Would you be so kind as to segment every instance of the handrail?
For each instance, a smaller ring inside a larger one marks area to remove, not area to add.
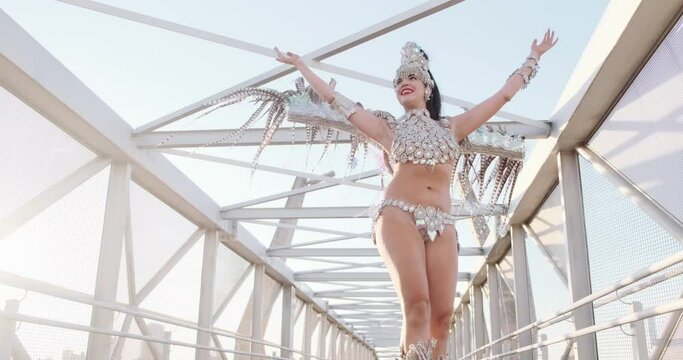
[[[279,344],[266,341],[249,338],[230,331],[215,328],[211,329],[202,327],[187,321],[173,319],[167,316],[152,313],[148,311],[132,308],[117,303],[113,304],[92,299],[77,292],[66,289],[59,288],[53,285],[30,279],[6,272],[0,270],[0,283],[13,287],[75,302],[118,312],[133,316],[137,316],[152,320],[159,321],[168,324],[205,332],[212,334],[272,347],[317,359],[323,360],[322,358],[294,349],[285,347]]]
[[[266,359],[290,360],[288,358],[274,357],[271,355],[251,353],[242,351],[225,349],[221,347],[209,346],[171,340],[149,336],[126,333],[120,331],[104,329],[61,321],[48,319],[32,316],[7,312],[0,309],[0,318],[14,320],[20,322],[53,327],[106,335],[129,338],[144,341],[179,346],[188,347],[203,350],[244,355]],[[302,354],[313,357],[317,359],[323,359],[307,354]]]
[[[638,281],[679,263],[683,262],[683,250],[673,255],[657,262],[630,275],[598,292],[589,295],[580,299],[562,310],[557,311],[546,317],[529,324],[496,340],[489,343],[462,356],[461,359],[466,359],[497,344],[517,336],[527,331],[537,328],[543,328],[549,326],[558,322],[561,316],[589,303],[606,296],[622,288],[632,284]]]
[[[678,299],[663,305],[658,306],[650,309],[630,314],[606,323],[594,325],[571,332],[562,336],[540,342],[510,351],[505,353],[493,355],[482,359],[487,360],[497,359],[506,356],[517,354],[561,342],[574,339],[581,336],[594,333],[615,327],[639,321],[656,316],[676,311],[683,310],[683,299]],[[468,358],[469,354],[460,359]]]

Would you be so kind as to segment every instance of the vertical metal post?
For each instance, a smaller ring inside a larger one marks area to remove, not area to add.
[[[0,360],[10,360],[13,350],[13,345],[16,337],[15,333],[16,325],[16,321],[8,319],[0,319]],[[17,314],[19,309],[19,300],[6,300],[4,311],[10,314]]]
[[[500,297],[498,273],[495,264],[487,264],[487,281],[489,289],[489,314],[490,312],[491,337],[490,341],[493,342],[501,338],[500,305]],[[496,355],[500,353],[501,349],[500,344],[496,344],[490,347],[491,355]]]
[[[549,357],[549,351],[548,346],[542,346],[544,347],[540,348],[541,355],[541,359],[544,360],[550,360]],[[547,334],[540,334],[539,337],[541,342],[546,341],[548,338]]]
[[[263,302],[263,295],[265,275],[265,264],[256,264],[254,270],[254,285],[252,295],[251,340],[262,340],[262,324]],[[256,354],[263,354],[263,347],[262,345],[252,341],[250,344],[250,352]],[[251,356],[251,360],[257,360],[261,357]]]
[[[336,360],[338,359],[337,348],[339,332],[339,328],[335,325],[337,324],[332,324],[332,328],[331,331],[332,331],[330,339],[330,349],[329,351],[331,360]]]
[[[485,345],[486,336],[485,333],[485,326],[486,326],[484,318],[483,301],[483,296],[481,286],[476,285],[472,287],[473,292],[472,296],[473,300],[474,322],[474,342],[475,350]],[[485,352],[481,352],[477,354],[476,358],[484,357]]]
[[[307,303],[305,304],[303,344],[304,360],[310,360],[311,358],[309,354],[311,354],[312,335],[315,327],[315,311],[311,303]]]
[[[525,233],[523,229],[520,225],[513,225],[511,228],[511,241],[513,260],[514,281],[515,287],[515,308],[517,320],[517,328],[521,328],[531,323],[530,292],[528,273],[528,267],[525,244]],[[531,345],[532,341],[532,335],[530,330],[519,335],[519,347]],[[533,359],[535,354],[531,350],[520,354],[520,360],[529,360]]]
[[[205,233],[204,242],[200,292],[198,320],[198,326],[206,328],[212,328],[213,307],[217,254],[218,242],[215,230],[210,230]],[[197,331],[197,344],[206,346],[210,345],[211,334],[204,331]],[[210,356],[210,352],[206,350],[196,349],[195,354],[195,360],[208,360]]]
[[[557,153],[559,177],[564,218],[564,227],[565,243],[567,247],[568,261],[568,280],[572,303],[591,294],[590,272],[583,203],[578,156],[575,151]],[[594,359],[598,358],[596,341],[596,337],[594,333],[582,336],[577,339],[577,358],[581,360]],[[577,309],[572,312],[575,328],[577,330],[594,325],[594,317],[593,304],[589,303]]]
[[[633,351],[634,349],[635,360],[649,360],[649,355],[646,338],[646,333],[643,319],[642,321],[632,322],[630,326],[632,334]],[[643,309],[642,303],[635,301],[630,305],[630,313],[636,313],[642,311]]]
[[[455,351],[456,359],[460,358],[464,355],[463,350],[463,331],[464,333],[462,318],[462,313],[455,313],[455,329],[456,333],[455,346]]]
[[[129,163],[114,162],[111,166],[106,201],[103,227],[95,288],[94,300],[114,304],[116,300],[119,273],[123,248],[123,240],[127,222],[129,207],[129,190],[131,174],[131,169]],[[87,355],[87,360],[110,360],[113,344],[112,337],[108,335],[90,333],[88,338]],[[114,321],[114,311],[93,307],[90,326],[101,329],[112,330]]]
[[[472,343],[471,334],[472,330],[471,321],[471,316],[469,303],[462,303],[462,326],[461,328],[463,332],[463,341],[462,339],[463,347],[463,355],[469,354],[472,350]]]
[[[282,346],[288,349],[281,349],[280,353],[280,357],[288,359],[291,358],[292,354],[290,350],[293,346],[293,340],[294,318],[293,320],[296,302],[296,298],[294,286],[290,284],[283,286],[282,299],[283,299],[282,306],[281,337],[281,346]]]
[[[339,359],[342,360],[346,360],[346,333],[342,328],[340,332],[339,349]]]
[[[320,323],[320,328],[318,336],[318,357],[325,359],[326,355],[326,339],[327,333],[329,329],[327,318],[327,313],[323,313],[319,315]]]

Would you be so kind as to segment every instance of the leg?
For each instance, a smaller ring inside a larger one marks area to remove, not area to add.
[[[404,319],[401,337],[401,344],[406,352],[408,344],[414,344],[419,340],[427,341],[429,337],[430,303],[426,268],[425,247],[411,214],[395,207],[385,207],[376,225],[377,246],[389,272],[393,283],[401,299]]]
[[[446,354],[447,350],[447,342],[452,314],[457,282],[458,264],[457,234],[453,225],[447,225],[441,235],[437,236],[433,242],[428,241],[426,245],[427,271],[429,286],[431,310],[430,327],[431,336],[438,340],[434,355],[435,359]]]

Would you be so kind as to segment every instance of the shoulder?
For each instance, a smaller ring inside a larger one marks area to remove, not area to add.
[[[371,110],[371,113],[381,119],[385,121],[389,124],[389,126],[393,128],[396,124],[397,123],[396,119],[391,113],[381,110]]]

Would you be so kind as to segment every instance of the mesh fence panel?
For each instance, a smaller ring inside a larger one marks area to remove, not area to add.
[[[588,161],[579,157],[585,216],[592,290],[597,291],[621,279],[638,270],[683,250],[683,244],[675,239],[641,211],[635,204],[621,194],[618,189],[594,169]],[[600,323],[628,314],[629,309],[628,302],[640,301],[645,309],[671,301],[679,297],[683,288],[683,276],[679,275],[623,299],[624,302],[614,302],[595,309],[595,322]],[[618,328],[597,333],[598,351],[601,359],[627,359],[633,356],[631,339]],[[657,317],[645,323],[648,345],[651,349],[659,336],[669,315]],[[669,273],[680,271],[680,265],[668,269]]]
[[[557,311],[567,306],[571,303],[570,296],[567,286],[552,268],[554,264],[549,262],[542,250],[529,237],[525,240],[529,270],[530,288],[533,299],[534,309],[534,314],[536,319],[544,318]],[[545,336],[549,339],[560,336],[573,330],[573,324],[568,321],[562,321],[548,327],[538,330],[538,340]],[[547,354],[546,359],[560,359],[565,350],[566,344],[557,344],[538,351],[540,356]]]

